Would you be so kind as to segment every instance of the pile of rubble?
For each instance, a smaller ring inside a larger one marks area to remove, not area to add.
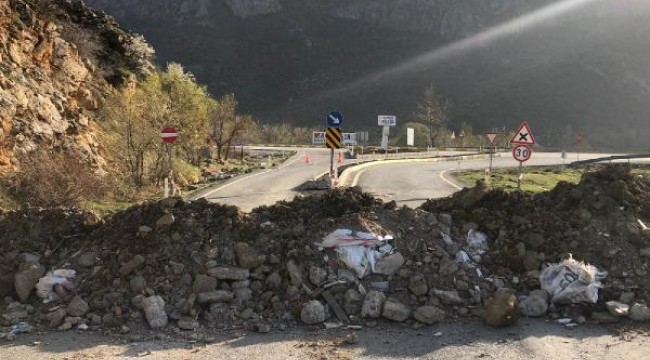
[[[643,304],[624,307],[647,297],[648,285],[636,271],[623,276],[616,272],[644,261],[636,241],[645,241],[643,230],[634,233],[640,237],[624,237],[599,221],[609,212],[603,204],[599,213],[588,200],[593,191],[607,191],[593,196],[605,204],[610,204],[608,177],[617,171],[588,175],[578,187],[563,185],[549,194],[538,196],[469,190],[437,203],[428,202],[423,209],[396,208],[394,203],[383,203],[356,188],[335,191],[255,209],[251,214],[243,214],[235,207],[212,204],[204,200],[188,202],[175,198],[142,204],[103,219],[89,212],[66,210],[25,210],[0,213],[0,271],[2,324],[10,335],[32,328],[75,329],[114,329],[125,333],[155,329],[198,330],[252,329],[263,332],[305,324],[332,327],[374,326],[380,318],[421,326],[459,317],[484,316],[488,324],[499,326],[516,321],[520,312],[532,316],[543,316],[549,311],[559,317],[566,315],[556,300],[566,295],[565,286],[558,292],[551,284],[539,292],[541,278],[551,283],[569,271],[584,271],[586,275],[574,278],[602,305],[589,305],[587,309],[606,311],[604,301],[615,300],[619,303],[608,303],[611,312],[622,315],[647,311]],[[530,214],[547,214],[541,225],[566,213],[574,214],[578,208],[590,212],[590,221],[565,220],[567,230],[557,235],[548,233]],[[630,198],[645,190],[642,179],[627,178],[623,206],[639,206],[630,210],[617,210],[626,215],[645,216],[645,205]],[[594,229],[612,234],[601,238],[616,244],[616,251],[580,247]],[[542,269],[542,263],[567,250],[598,267],[592,268],[571,259]],[[606,278],[600,269],[610,271]]]

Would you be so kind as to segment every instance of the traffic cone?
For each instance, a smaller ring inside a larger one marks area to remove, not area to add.
[[[338,156],[338,164],[343,164],[344,160],[343,161],[343,156],[341,151],[339,151]]]
[[[305,163],[308,165],[312,164],[311,158],[310,158],[309,154],[305,154]]]

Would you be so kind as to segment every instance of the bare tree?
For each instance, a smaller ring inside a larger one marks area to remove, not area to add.
[[[441,132],[445,127],[447,119],[447,114],[450,107],[449,101],[434,89],[433,85],[429,85],[425,90],[420,102],[417,106],[415,116],[418,121],[426,124],[429,129],[429,137],[432,146],[435,146],[436,140]]]

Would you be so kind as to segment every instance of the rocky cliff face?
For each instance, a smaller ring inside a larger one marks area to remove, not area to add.
[[[37,0],[0,0],[0,171],[14,168],[20,155],[34,151],[55,148],[69,152],[100,168],[104,162],[101,156],[102,149],[97,139],[96,112],[110,86],[119,82],[130,73],[137,74],[151,70],[151,62],[142,54],[135,55],[130,49],[134,39],[129,33],[118,26],[113,19],[100,12],[88,9],[80,1],[64,0],[43,1]]]

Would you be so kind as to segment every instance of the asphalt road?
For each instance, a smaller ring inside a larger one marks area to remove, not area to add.
[[[204,197],[212,202],[238,206],[243,211],[248,212],[261,205],[270,205],[282,200],[292,200],[298,193],[290,189],[329,171],[330,150],[322,148],[287,148],[283,150],[297,151],[296,155],[289,159],[282,165],[276,168],[267,170],[236,178],[226,183],[210,189],[202,191],[191,198]],[[309,156],[310,163],[306,163],[306,155]],[[273,148],[279,150],[284,148]],[[339,160],[337,155],[335,161]]]
[[[455,182],[449,172],[460,170],[482,170],[489,167],[489,159],[436,162],[411,162],[395,163],[385,162],[378,166],[361,167],[355,170],[351,170],[348,176],[351,180],[349,185],[357,185],[376,196],[388,201],[394,200],[400,205],[406,205],[410,207],[416,207],[423,203],[426,199],[446,197],[461,189],[463,185]],[[525,167],[533,166],[562,164],[561,153],[533,153],[532,159],[525,163]],[[518,162],[514,160],[509,152],[498,154],[501,156],[493,158],[493,168],[518,167]],[[609,156],[609,154],[580,154],[580,160]],[[576,153],[568,153],[566,162],[577,160]]]

